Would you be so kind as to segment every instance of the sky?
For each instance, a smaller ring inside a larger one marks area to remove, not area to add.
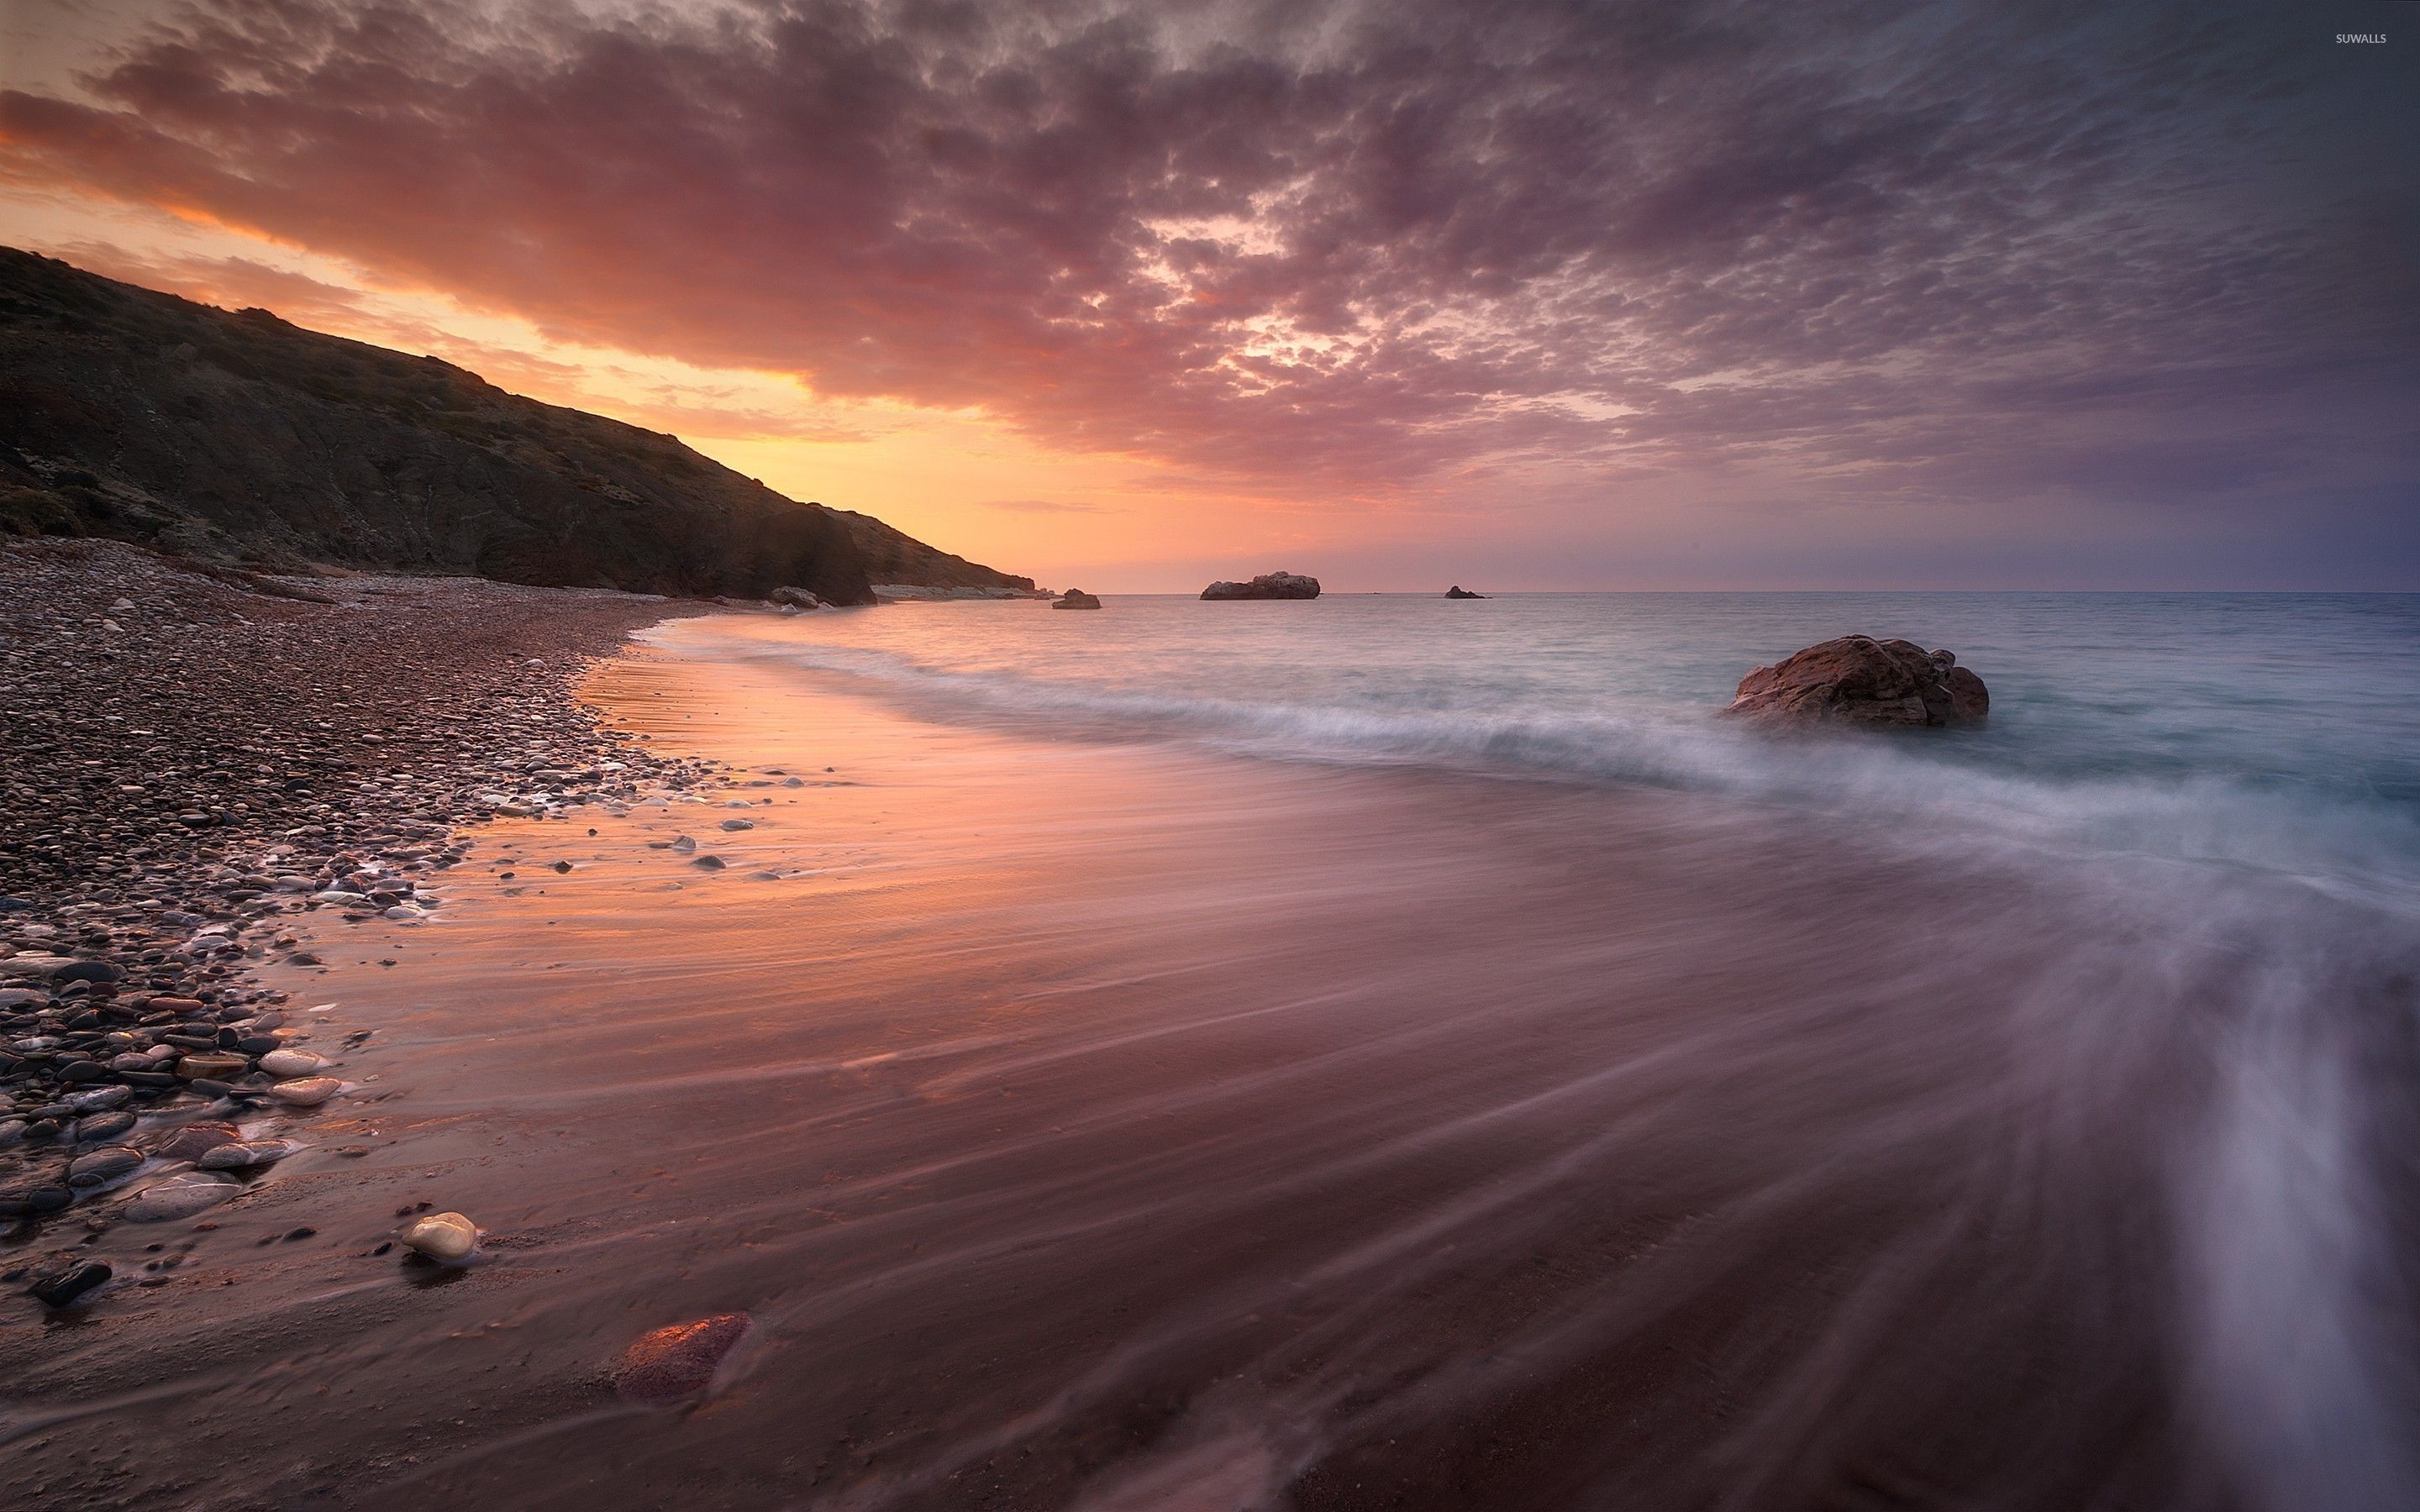
[[[143,285],[460,363],[505,388],[664,430],[788,494],[871,513],[940,547],[1060,587],[1164,592],[1282,567],[1348,590],[1877,587],[2420,589],[2420,5],[2402,0],[1827,4],[1013,0],[395,3],[390,0],[0,0],[0,239]]]

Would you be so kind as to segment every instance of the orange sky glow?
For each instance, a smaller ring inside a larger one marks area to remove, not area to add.
[[[1466,8],[1443,1],[951,6],[914,0],[24,0],[0,10],[0,239],[131,282],[457,363],[509,390],[664,431],[786,494],[872,514],[941,548],[1053,586],[1157,593],[1280,567],[1360,589],[2420,587],[2420,447],[2405,419],[2420,397],[2420,266],[2408,126],[2420,93],[2403,57],[2319,51],[2261,7],[2038,20],[1990,5],[1885,5],[1854,22],[1785,7],[1744,33],[1720,5]]]

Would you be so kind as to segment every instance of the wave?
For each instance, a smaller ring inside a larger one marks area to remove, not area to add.
[[[1723,796],[1823,817],[1921,845],[1954,846],[1986,841],[2077,857],[2124,857],[2210,865],[2286,879],[2337,899],[2420,915],[2420,824],[2407,808],[2338,792],[2258,782],[2241,776],[2103,773],[2066,776],[2000,770],[1961,756],[1954,733],[1880,738],[1863,733],[1775,735],[1714,718],[1543,707],[1517,709],[1456,707],[1435,689],[1410,689],[1400,707],[1355,707],[1036,677],[1019,671],[938,667],[897,653],[814,643],[731,639],[728,654],[838,680],[944,722],[975,723],[1044,737],[1168,739],[1242,757],[1346,765],[1435,767],[1470,773],[1623,785]]]

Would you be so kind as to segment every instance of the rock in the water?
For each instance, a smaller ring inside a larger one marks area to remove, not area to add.
[[[139,1192],[123,1211],[123,1216],[134,1222],[164,1222],[193,1216],[231,1198],[244,1189],[240,1182],[219,1175],[188,1171],[155,1183]]]
[[[196,1121],[178,1128],[163,1136],[153,1146],[152,1153],[162,1160],[194,1162],[214,1148],[240,1141],[240,1133],[231,1124],[214,1121]]]
[[[1051,608],[1059,609],[1099,609],[1102,606],[1097,596],[1072,588],[1052,601]]]
[[[52,1307],[66,1307],[111,1278],[114,1271],[105,1261],[85,1261],[74,1265],[60,1273],[39,1282],[29,1288],[31,1295]]]
[[[752,829],[754,825],[753,821],[743,819],[734,818],[721,821],[721,827],[726,831],[743,831]]]
[[[0,1217],[46,1214],[65,1210],[74,1201],[74,1193],[67,1186],[50,1181],[39,1181],[0,1189]]]
[[[1851,635],[1808,647],[1773,666],[1756,668],[1740,682],[1729,714],[1781,722],[1937,727],[1982,724],[1988,717],[1989,698],[1980,677],[1957,664],[1949,651],[1927,651],[1912,641]]]
[[[209,1171],[255,1169],[267,1166],[289,1155],[302,1147],[292,1141],[271,1139],[255,1141],[240,1141],[221,1145],[203,1153],[195,1163],[200,1169]]]
[[[115,1138],[132,1130],[137,1120],[132,1113],[123,1109],[89,1115],[78,1120],[72,1129],[72,1140],[78,1143],[97,1143]]]
[[[812,592],[794,586],[786,586],[776,589],[768,595],[768,601],[775,604],[807,609],[817,609],[826,607],[825,602]]]
[[[242,1074],[250,1069],[250,1061],[241,1055],[211,1053],[188,1053],[181,1057],[176,1067],[176,1074],[189,1081],[198,1079],[224,1081]]]
[[[324,1058],[309,1052],[292,1049],[278,1049],[264,1055],[259,1061],[259,1069],[272,1076],[282,1078],[308,1077],[329,1064]]]
[[[633,1342],[613,1374],[617,1392],[626,1401],[651,1406],[668,1406],[705,1393],[711,1385],[718,1369],[751,1330],[751,1319],[746,1313],[729,1313],[658,1329]]]
[[[129,1174],[141,1166],[147,1157],[139,1150],[127,1146],[101,1146],[70,1161],[67,1168],[70,1185],[77,1187],[99,1186]]]
[[[1321,585],[1315,578],[1280,571],[1256,577],[1247,583],[1218,581],[1209,585],[1200,596],[1205,600],[1275,599],[1316,599],[1321,594]]]
[[[269,1088],[269,1095],[274,1100],[294,1106],[317,1106],[340,1091],[343,1085],[338,1079],[327,1077],[313,1077],[282,1082]]]
[[[420,1254],[433,1259],[451,1262],[467,1257],[475,1247],[478,1232],[472,1221],[458,1212],[446,1211],[425,1216],[414,1221],[398,1235],[399,1242]]]
[[[1489,596],[1466,590],[1457,584],[1450,587],[1444,596],[1450,599],[1474,600],[1483,599]]]
[[[721,857],[710,855],[697,856],[691,863],[695,867],[708,871],[720,871],[724,869],[726,864]]]

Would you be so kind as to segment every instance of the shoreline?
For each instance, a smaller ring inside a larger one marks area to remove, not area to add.
[[[1920,1502],[2203,1506],[2231,1485],[2195,1370],[2259,1324],[2191,1313],[2197,1254],[2176,1211],[2220,1191],[2177,1172],[2230,1130],[2227,984],[2179,997],[2159,919],[2117,915],[2053,873],[1878,843],[1699,794],[1264,761],[1185,745],[939,721],[781,656],[773,624],[667,623],[578,677],[587,727],[686,765],[696,780],[542,816],[497,810],[442,877],[443,914],[427,923],[322,904],[302,934],[323,967],[262,958],[258,983],[343,1050],[344,1092],[289,1131],[303,1145],[244,1197],[187,1223],[108,1227],[87,1250],[133,1265],[89,1306],[0,1319],[0,1499],[32,1507],[503,1504],[870,1509],[1259,1507],[1326,1512],[1485,1505],[1829,1505],[1885,1492]],[[667,1410],[616,1399],[613,1362],[651,1331],[742,1313],[752,1331],[711,1392]],[[484,1231],[469,1264],[441,1268],[393,1251],[399,1225],[458,1211]]]
[[[607,729],[572,691],[583,671],[638,629],[711,607],[613,593],[529,589],[472,579],[373,577],[278,580],[181,563],[114,542],[39,540],[0,547],[0,685],[11,712],[0,766],[11,817],[0,859],[0,1278],[14,1292],[69,1282],[64,1305],[85,1304],[119,1276],[97,1282],[79,1253],[122,1214],[121,1194],[189,1169],[214,1134],[282,1110],[281,1122],[305,1123],[340,1057],[286,1011],[290,994],[257,980],[268,964],[315,964],[293,932],[315,915],[412,920],[427,911],[470,847],[463,831],[489,818],[630,799],[645,786],[678,790],[710,779],[701,764],[659,757]],[[83,1221],[73,1247],[42,1243],[47,1230]],[[263,1145],[260,1164],[222,1179],[238,1184],[275,1163],[276,1146]],[[259,1057],[289,1051],[273,1077]]]

